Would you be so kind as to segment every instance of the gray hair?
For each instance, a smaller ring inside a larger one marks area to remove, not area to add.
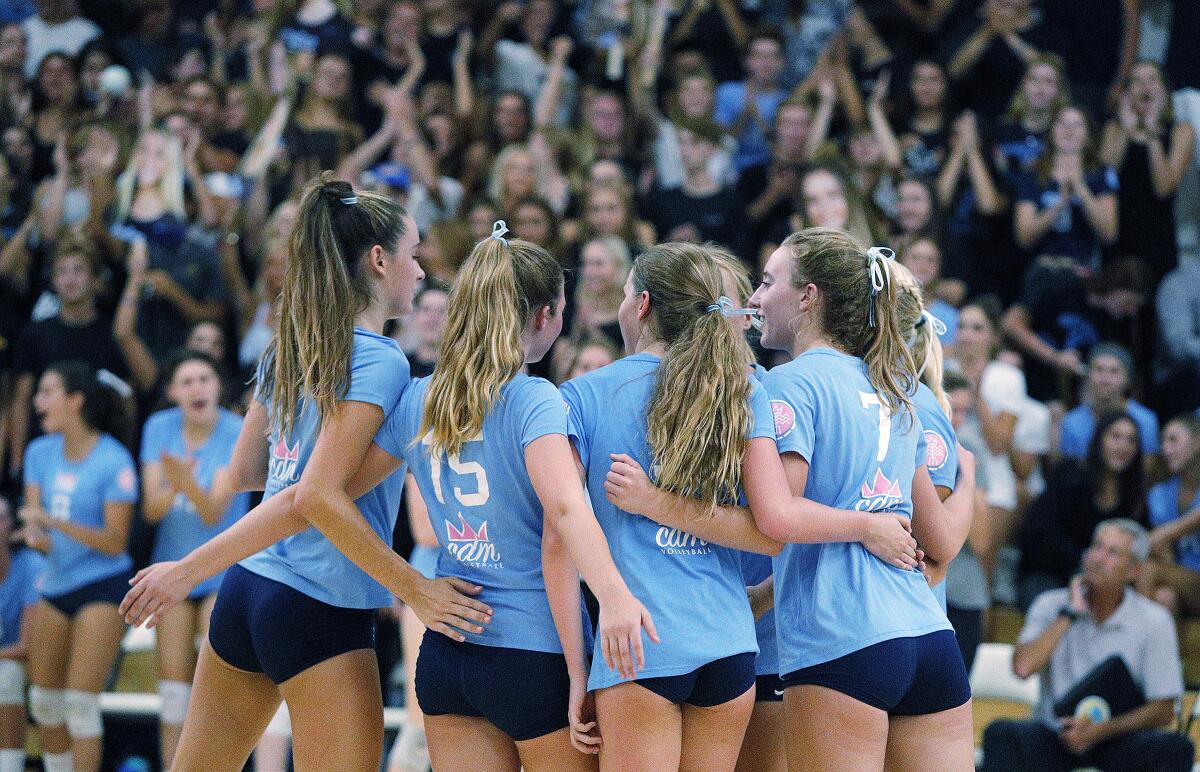
[[[1150,541],[1148,532],[1140,523],[1128,518],[1112,518],[1101,521],[1096,527],[1093,533],[1093,537],[1106,527],[1114,527],[1129,535],[1132,539],[1131,554],[1134,560],[1138,563],[1144,562],[1148,558],[1150,551]]]

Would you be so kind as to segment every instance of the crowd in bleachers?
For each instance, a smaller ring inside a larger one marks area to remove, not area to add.
[[[1200,615],[1200,176],[1194,151],[1200,120],[1200,4],[1179,0],[395,0],[0,0],[0,482],[0,530],[18,547],[51,548],[50,527],[29,510],[30,456],[50,408],[36,399],[51,372],[71,392],[60,362],[83,362],[114,395],[112,431],[140,463],[128,548],[134,566],[148,563],[178,497],[208,525],[247,505],[223,495],[219,459],[195,464],[195,443],[172,443],[192,430],[201,445],[215,432],[234,435],[257,360],[270,341],[299,193],[321,169],[401,201],[419,225],[425,284],[411,315],[390,326],[419,376],[432,372],[454,274],[472,246],[503,218],[515,236],[544,245],[569,268],[564,335],[540,369],[557,384],[622,356],[616,317],[629,267],[641,250],[659,241],[713,241],[728,247],[755,273],[789,233],[809,225],[845,229],[865,243],[890,246],[923,286],[928,306],[945,327],[946,385],[960,442],[977,456],[981,499],[968,545],[949,569],[948,605],[969,665],[993,602],[1028,608],[1044,593],[1069,587],[1101,521],[1126,517],[1148,528],[1148,552],[1135,589],[1176,615]],[[26,656],[7,616],[0,624],[0,664]],[[191,649],[164,661],[171,680],[190,680]],[[20,548],[7,574],[31,561]],[[412,544],[402,518],[397,548]]]

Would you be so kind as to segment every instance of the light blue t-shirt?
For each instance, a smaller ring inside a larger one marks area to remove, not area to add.
[[[1147,506],[1150,525],[1155,528],[1171,522],[1200,507],[1200,491],[1193,499],[1185,512],[1181,512],[1178,505],[1181,483],[1179,476],[1174,476],[1152,487],[1147,496]],[[1180,565],[1193,571],[1200,571],[1200,533],[1194,532],[1177,541],[1175,545],[1176,554]]]
[[[390,593],[345,556],[314,527],[282,540],[241,562],[246,569],[284,584],[315,599],[338,607],[365,609],[388,607],[391,602]],[[386,417],[395,408],[410,379],[407,359],[394,340],[357,327],[354,331],[349,388],[343,400],[379,405]],[[290,437],[284,437],[274,425],[269,432],[270,458],[264,500],[299,480],[315,445],[319,429],[319,415],[315,406],[306,399],[302,404],[296,426]],[[364,517],[379,536],[390,544],[398,513],[405,471],[399,470],[355,502]],[[256,399],[267,406],[269,394],[256,393]]]
[[[36,605],[40,599],[39,587],[46,565],[46,560],[38,553],[31,549],[25,549],[12,554],[8,573],[0,582],[0,647],[6,647],[14,644],[19,640],[22,617],[26,609]]]
[[[949,418],[943,411],[931,389],[922,383],[918,387],[913,399],[916,415],[922,426],[926,448],[925,464],[935,487],[943,487],[953,491],[956,486],[958,466],[957,439]],[[946,584],[944,580],[932,588],[943,612],[947,609]]]
[[[1061,425],[1060,451],[1064,456],[1081,459],[1085,458],[1096,427],[1097,417],[1091,405],[1081,404],[1067,413],[1063,418]],[[1125,409],[1138,429],[1142,453],[1147,454],[1155,454],[1159,452],[1159,427],[1157,415],[1150,409],[1131,399],[1126,402]]]
[[[739,173],[752,166],[769,161],[771,156],[771,146],[766,127],[773,127],[777,109],[787,98],[788,92],[780,89],[757,93],[754,97],[758,119],[747,122],[741,133],[737,136],[737,150],[733,161]],[[716,87],[714,95],[714,121],[723,128],[733,127],[745,110],[747,82],[743,81],[721,83]]]
[[[919,419],[905,411],[888,416],[859,359],[830,349],[813,349],[772,370],[763,382],[771,398],[780,453],[795,452],[810,463],[805,498],[843,510],[889,511],[912,517],[911,487],[916,468],[926,462],[926,442]],[[774,561],[776,610],[781,675],[832,660],[886,640],[923,635],[951,627],[921,572],[893,567],[873,556],[860,542],[818,544],[788,544]]]
[[[415,379],[378,434],[375,443],[390,455],[404,460],[416,480],[441,548],[437,560],[437,576],[454,576],[484,587],[477,599],[494,608],[493,620],[480,635],[464,631],[467,641],[475,644],[561,654],[561,644],[552,618],[542,572],[541,551],[544,511],[526,469],[524,450],[538,438],[553,434],[566,436],[566,412],[560,392],[546,380],[519,373],[501,389],[499,398],[484,420],[480,436],[466,443],[459,454],[432,459],[427,442],[413,443],[419,430],[431,378]],[[576,480],[563,480],[564,485],[578,484]]]
[[[755,630],[759,651],[755,661],[755,675],[779,675],[778,662],[777,632],[774,607],[756,621]],[[744,584],[748,587],[759,584],[767,579],[772,574],[772,560],[771,556],[747,552],[739,552],[739,556]]]
[[[627,453],[652,475],[653,465],[647,438],[646,414],[660,358],[644,353],[630,356],[563,384],[561,391],[568,408],[569,435],[586,469],[588,493],[596,516],[606,535],[615,564],[631,591],[650,611],[662,642],[656,645],[643,635],[646,667],[638,672],[642,678],[682,675],[715,660],[737,654],[757,652],[754,623],[745,590],[738,551],[709,543],[684,532],[618,509],[606,497],[604,486],[613,453]],[[773,437],[768,399],[759,383],[753,382],[750,402],[753,424],[746,437]],[[619,673],[608,668],[599,649],[595,648],[588,687],[592,691],[622,682]]]
[[[106,503],[134,503],[138,497],[138,481],[133,459],[121,443],[108,434],[101,434],[90,453],[80,461],[68,461],[64,455],[62,434],[50,434],[37,438],[27,447],[24,468],[24,483],[39,486],[42,507],[52,518],[95,529],[105,526],[104,510]],[[83,544],[57,529],[49,529],[50,547],[47,569],[42,589],[43,596],[57,597],[101,580],[131,571],[133,562],[125,550],[117,555],[108,555]]]
[[[144,426],[140,458],[142,464],[159,463],[163,452],[196,460],[194,474],[199,485],[206,490],[211,490],[215,474],[229,465],[242,423],[242,418],[227,410],[220,408],[216,424],[211,434],[203,444],[189,453],[183,431],[183,413],[178,407],[153,413]],[[218,524],[208,525],[204,523],[191,500],[181,492],[176,495],[171,507],[158,526],[152,557],[153,562],[179,560],[232,525],[248,510],[249,497],[246,493],[235,494]],[[199,584],[188,596],[193,599],[216,593],[223,576],[223,571]]]

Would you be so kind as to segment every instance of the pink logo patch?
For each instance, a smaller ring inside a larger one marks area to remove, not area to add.
[[[931,471],[935,471],[939,470],[946,464],[949,457],[949,453],[947,444],[944,438],[939,434],[932,430],[926,430],[924,434],[927,446],[926,463],[927,468]]]
[[[771,400],[771,406],[775,428],[775,434],[777,439],[781,439],[787,436],[793,429],[795,425],[795,415],[794,410],[787,402],[780,400]]]
[[[900,498],[901,494],[900,488],[897,482],[889,480],[883,473],[878,467],[873,481],[869,484],[865,483],[862,485],[861,492],[862,497],[866,499],[879,497]]]
[[[445,521],[448,540],[453,542],[458,541],[489,541],[487,530],[487,521],[484,521],[478,530],[474,528],[466,522],[461,513],[459,513],[458,518],[462,528],[455,528],[449,521]]]
[[[117,482],[120,488],[127,493],[131,493],[135,490],[136,482],[136,478],[133,469],[129,467],[126,467],[118,473]]]

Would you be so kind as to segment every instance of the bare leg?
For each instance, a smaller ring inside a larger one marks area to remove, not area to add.
[[[567,772],[595,772],[599,768],[597,755],[581,753],[572,746],[570,740],[569,728],[564,728],[541,737],[516,743],[522,769],[526,772],[556,772],[560,770]]]
[[[682,706],[681,772],[705,772],[709,770],[733,771],[736,766],[748,723],[754,706],[755,691],[753,686],[740,696],[719,705],[708,707]]]
[[[596,695],[597,720],[603,741],[600,754],[600,768],[606,772],[658,771],[673,772],[680,767],[683,725],[682,710],[676,705],[655,693],[635,683],[624,683],[600,690]]]
[[[206,639],[200,653],[188,713],[176,751],[174,772],[240,772],[280,701],[279,691],[265,674],[239,670],[220,659]]]
[[[837,772],[877,771],[883,767],[887,747],[888,717],[886,713],[840,692],[822,686],[800,685],[786,688],[784,702],[788,769]]]
[[[113,603],[87,605],[77,613],[71,626],[71,652],[67,676],[67,688],[97,695],[101,692],[113,668],[126,626]],[[94,737],[71,737],[71,748],[76,772],[94,772],[99,769],[103,753],[103,735]]]
[[[196,663],[195,645],[197,604],[184,601],[173,608],[159,620],[156,628],[159,675],[160,681],[170,681],[187,684],[192,684]],[[164,768],[170,769],[183,724],[161,720],[160,725],[160,751]]]
[[[30,644],[29,673],[30,684],[49,689],[64,689],[67,682],[67,667],[70,656],[70,640],[71,622],[68,617],[43,600],[35,607]],[[52,754],[66,753],[71,750],[69,733],[65,724],[55,727],[39,727],[39,735],[44,752]]]
[[[915,772],[933,769],[949,772],[972,772],[974,768],[974,751],[972,705],[969,701],[963,705],[947,710],[919,716],[898,716],[891,719],[887,745],[885,769],[891,772]]]
[[[497,772],[518,772],[522,766],[516,747],[511,738],[483,718],[454,715],[435,716],[425,716],[425,726],[433,768],[439,772],[474,772],[481,769]]]
[[[737,767],[738,772],[787,772],[787,760],[784,739],[784,714],[782,702],[756,702],[747,729],[738,760]]]
[[[365,772],[378,772],[383,748],[382,696],[380,691],[378,667],[373,650],[364,648],[347,652],[318,663],[280,685],[280,691],[288,706],[293,728],[293,761],[298,772],[333,770],[361,770]]]

